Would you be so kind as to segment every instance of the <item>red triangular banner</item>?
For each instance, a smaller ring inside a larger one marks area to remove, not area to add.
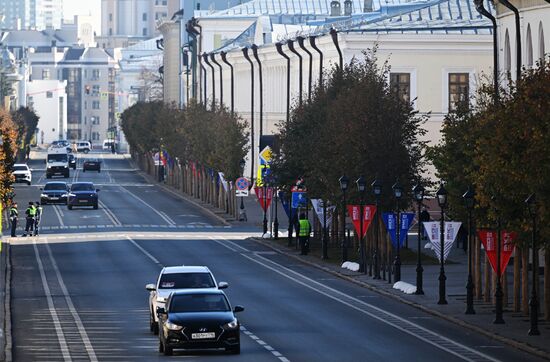
[[[492,268],[495,273],[497,272],[497,244],[498,240],[496,231],[490,230],[479,230],[478,234],[484,246],[488,258]],[[515,232],[501,231],[501,246],[500,275],[503,274],[513,253],[515,246],[513,242],[517,235]]]
[[[364,237],[373,219],[376,212],[376,205],[363,205],[363,233],[362,237]],[[360,212],[360,205],[347,205],[348,211],[353,223],[356,233],[356,234],[360,234],[361,230],[361,226],[360,221],[361,217]]]
[[[254,189],[259,202],[264,212],[268,209],[271,203],[273,196],[273,189],[271,188],[267,188],[255,186]],[[264,194],[264,189],[268,191]]]

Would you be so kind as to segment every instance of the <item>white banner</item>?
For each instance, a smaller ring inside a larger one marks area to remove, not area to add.
[[[224,173],[223,172],[219,172],[219,174],[220,182],[221,182],[223,187],[226,193],[228,190],[228,184],[224,177]]]
[[[441,263],[441,253],[440,230],[440,224],[439,220],[434,222],[423,222],[424,227],[427,233],[433,249],[436,256]],[[459,230],[462,222],[444,222],[444,260],[446,260],[449,254]]]
[[[326,226],[324,225],[323,214],[323,206],[324,204],[322,199],[311,199],[311,202],[314,210],[317,215],[320,222],[323,228],[326,227],[330,227],[330,226],[332,222],[333,213],[336,207],[334,206],[327,206],[326,209],[326,220],[327,224]]]

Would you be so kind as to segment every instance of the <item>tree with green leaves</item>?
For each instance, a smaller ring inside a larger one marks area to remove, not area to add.
[[[12,185],[14,181],[14,177],[12,173],[12,167],[15,162],[17,147],[17,136],[18,138],[17,128],[10,115],[5,110],[0,110],[0,134],[2,138],[2,145],[0,148],[0,199],[5,204],[13,193]]]

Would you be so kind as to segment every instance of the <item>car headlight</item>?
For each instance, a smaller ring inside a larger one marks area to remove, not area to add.
[[[68,168],[68,165],[64,165],[64,168]]]
[[[76,194],[70,193],[64,195],[66,198],[67,196],[70,197],[76,197]]]
[[[39,196],[42,198],[46,198],[49,196],[43,193]]]
[[[165,325],[167,329],[174,331],[178,331],[183,329],[183,326],[178,325],[173,323],[169,321],[168,321],[163,325]]]
[[[235,319],[234,320],[228,323],[227,323],[223,326],[225,330],[226,329],[234,329],[238,327],[238,321],[239,320]]]

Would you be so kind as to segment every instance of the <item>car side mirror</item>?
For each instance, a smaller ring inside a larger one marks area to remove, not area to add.
[[[236,313],[238,313],[244,311],[244,307],[239,305],[236,305],[234,308],[233,312]]]
[[[31,171],[31,172],[35,170],[31,168],[31,169],[28,170]]]
[[[230,285],[226,282],[222,282],[224,281],[218,283],[218,289],[227,289],[229,286]]]
[[[157,314],[166,314],[166,311],[164,307],[157,307],[156,310]]]
[[[145,286],[146,290],[151,291],[155,291],[156,289],[155,285],[153,284],[148,284]]]

